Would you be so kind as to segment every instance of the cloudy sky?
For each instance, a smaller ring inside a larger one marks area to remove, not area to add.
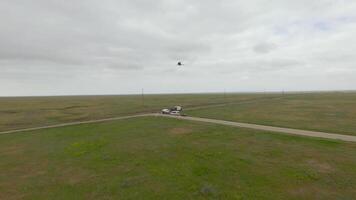
[[[116,94],[139,93],[143,87],[147,93],[202,92],[235,91],[328,90],[345,90],[356,89],[356,0],[350,0],[183,0],[75,0],[71,1],[55,0],[0,0],[0,96],[19,95],[62,95],[85,94]],[[186,65],[179,67],[175,64],[180,60]]]

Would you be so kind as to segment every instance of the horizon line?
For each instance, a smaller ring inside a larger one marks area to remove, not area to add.
[[[156,92],[149,93],[151,92],[143,93],[128,93],[116,94],[112,93],[102,94],[63,94],[55,95],[57,94],[51,95],[17,95],[1,96],[0,94],[0,98],[4,98],[23,97],[53,97],[84,96],[136,96],[144,94],[145,95],[183,95],[192,94],[190,95],[198,94],[196,95],[203,94],[255,94],[268,93],[272,94],[279,93],[290,93],[288,94],[295,93],[322,93],[343,92],[356,92],[356,89],[352,90],[281,90],[277,91],[277,90],[255,91],[226,91],[204,92],[180,92],[154,93]]]

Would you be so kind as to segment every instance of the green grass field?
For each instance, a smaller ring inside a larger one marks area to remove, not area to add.
[[[145,112],[157,112],[166,107],[170,107],[176,105],[181,105],[185,107],[192,107],[217,104],[227,102],[242,102],[255,99],[266,99],[278,96],[277,94],[271,94],[267,95],[259,94],[230,94],[226,98],[221,94],[187,94],[183,95],[146,95],[144,98],[144,105],[143,105],[141,96],[128,95],[126,96],[74,96],[52,97],[22,97],[0,98],[0,131],[41,126],[49,125],[67,122],[79,121],[104,118],[121,116]]]
[[[288,94],[283,95],[279,94],[228,94],[225,96],[222,94],[197,94],[175,95],[146,95],[143,106],[141,96],[78,96],[56,97],[24,97],[0,98],[0,131],[41,126],[70,122],[104,118],[122,116],[146,112],[157,112],[163,108],[175,105],[181,105],[185,108],[192,109],[197,108],[199,109],[187,111],[188,115],[235,121],[302,129],[356,135],[356,93],[310,93],[304,94],[302,93]],[[227,103],[229,105],[205,108],[205,106],[212,106]]]
[[[252,123],[266,125],[295,128],[308,130],[312,130],[345,134],[356,135],[356,93],[310,93],[308,94],[287,94],[280,98],[275,98],[262,101],[257,101],[245,104],[232,104],[224,106],[201,109],[188,111],[188,115],[210,118]]]
[[[148,117],[93,124],[81,125],[12,134],[0,135],[0,199],[153,199],[352,199],[356,198],[356,144],[279,134],[200,123],[196,123],[157,117]]]

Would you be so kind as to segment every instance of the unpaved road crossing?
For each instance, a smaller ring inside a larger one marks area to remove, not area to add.
[[[340,140],[350,142],[356,142],[356,136],[338,134],[313,131],[295,129],[278,127],[269,126],[253,124],[236,122],[213,119],[195,117],[167,115],[152,113],[150,114],[140,114],[127,116],[94,120],[75,122],[66,123],[55,125],[23,129],[13,130],[0,132],[0,135],[3,134],[17,133],[18,132],[39,130],[43,129],[63,127],[66,126],[85,124],[96,123],[101,122],[118,120],[134,118],[141,117],[153,117],[151,116],[160,117],[165,117],[177,119],[182,120],[196,121],[200,122],[211,123],[236,127],[248,128],[253,129],[289,134],[306,136],[313,137]]]

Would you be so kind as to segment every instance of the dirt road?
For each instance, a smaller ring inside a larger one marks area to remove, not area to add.
[[[289,134],[306,136],[330,139],[334,139],[339,140],[351,142],[356,142],[356,136],[338,134],[334,133],[329,133],[313,131],[295,129],[278,127],[269,126],[253,124],[245,123],[235,122],[220,120],[204,118],[195,117],[191,117],[185,116],[186,117],[169,115],[156,114],[156,115],[166,117],[178,119],[183,120],[195,121],[211,123],[230,126],[246,128],[261,130]]]
[[[230,126],[246,128],[261,130],[289,134],[306,136],[313,137],[339,140],[351,142],[356,142],[356,136],[338,134],[312,131],[303,130],[287,128],[269,126],[253,124],[236,122],[204,118],[195,117],[166,115],[160,114],[150,113],[152,114],[141,114],[119,117],[102,119],[77,122],[66,123],[55,125],[46,126],[33,128],[21,129],[8,131],[0,132],[0,134],[7,134],[26,131],[40,130],[43,129],[54,128],[75,125],[95,123],[101,122],[118,120],[134,118],[141,117],[147,117],[149,116],[174,118],[174,119],[194,121],[202,122],[211,123],[222,125],[226,125]]]
[[[110,118],[96,120],[92,120],[75,122],[64,123],[55,125],[44,126],[40,127],[29,128],[23,129],[12,130],[0,132],[0,136],[2,134],[6,134],[20,132],[27,131],[31,131],[44,129],[61,127],[75,125],[85,124],[96,123],[101,122],[118,120],[134,118],[148,116],[152,116],[152,114],[139,114],[135,115],[126,116]]]

